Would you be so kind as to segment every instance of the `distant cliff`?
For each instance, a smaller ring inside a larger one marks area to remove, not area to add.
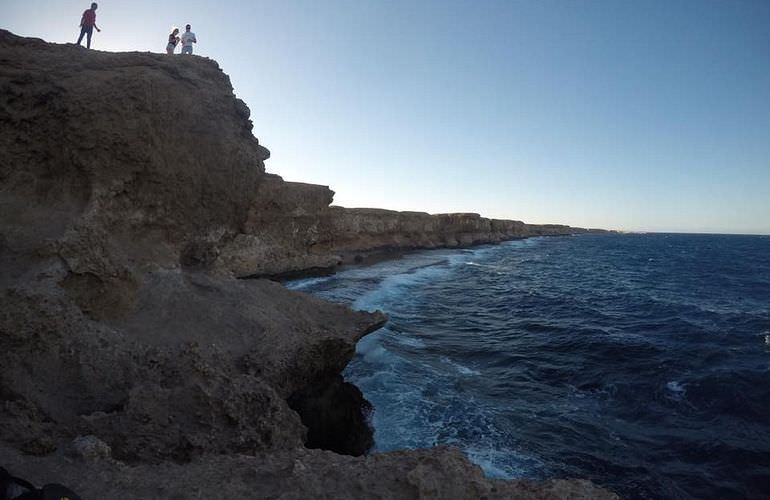
[[[456,213],[432,215],[422,212],[402,212],[370,208],[349,208],[330,206],[334,193],[326,186],[282,181],[277,175],[265,174],[260,185],[256,202],[250,206],[247,218],[238,233],[225,240],[207,242],[212,261],[206,264],[236,276],[269,276],[313,270],[331,270],[340,263],[359,262],[369,254],[375,252],[469,246],[534,236],[553,236],[605,231],[596,229],[591,230],[561,225],[534,225],[512,220],[489,219],[473,213]]]
[[[347,255],[379,249],[466,245],[534,234],[573,231],[562,227],[535,228],[513,221],[490,221],[474,215],[428,215],[330,207],[333,195],[326,187],[284,182],[263,170],[270,153],[253,137],[248,107],[234,95],[228,78],[211,59],[140,53],[111,54],[18,37],[0,29],[0,465],[38,483],[56,481],[70,485],[87,498],[183,498],[193,491],[200,497],[365,498],[612,498],[611,494],[586,481],[491,481],[456,451],[444,448],[355,457],[302,448],[315,435],[326,436],[327,449],[358,456],[372,444],[363,399],[358,389],[343,382],[340,374],[353,355],[357,340],[385,323],[384,314],[358,312],[299,293],[267,280],[240,280],[235,277],[283,273],[335,265]]]

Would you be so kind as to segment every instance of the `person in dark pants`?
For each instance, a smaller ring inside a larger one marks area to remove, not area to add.
[[[168,55],[174,54],[175,47],[180,41],[180,37],[178,36],[179,30],[178,28],[174,28],[172,32],[168,38],[168,43],[166,49]]]
[[[83,13],[80,24],[81,32],[77,42],[79,46],[85,34],[87,37],[87,48],[90,48],[93,29],[96,29],[99,33],[101,30],[96,25],[95,21],[96,17],[96,10],[98,6],[97,3],[92,3],[90,8]]]

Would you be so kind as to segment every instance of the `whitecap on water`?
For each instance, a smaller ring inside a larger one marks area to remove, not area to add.
[[[469,368],[454,361],[443,355],[440,359],[442,363],[448,364],[453,367],[456,371],[462,375],[469,376],[477,376],[481,374],[479,371]]]
[[[511,449],[496,449],[489,447],[480,448],[476,447],[466,447],[463,450],[470,460],[480,466],[488,477],[499,479],[508,479],[526,477],[531,477],[535,472],[543,467],[542,463],[534,457],[523,455]]]
[[[465,265],[489,270],[493,272],[498,275],[505,275],[509,273],[511,269],[507,267],[496,265],[483,264],[473,261],[465,262]]]
[[[319,284],[330,280],[333,276],[324,276],[320,277],[317,277],[300,279],[286,282],[285,287],[293,290],[301,290],[312,287]]]
[[[356,352],[363,357],[369,363],[390,364],[395,356],[388,351],[383,345],[382,338],[386,333],[386,328],[379,331],[368,335],[359,340],[356,346]]]
[[[425,343],[421,340],[419,338],[407,336],[397,336],[393,338],[395,338],[397,342],[401,344],[409,347],[418,348],[425,348]]]
[[[679,381],[673,380],[675,381],[669,381],[666,385],[667,390],[670,392],[672,398],[676,399],[680,399],[684,397],[686,393],[685,387]]]
[[[358,310],[372,311],[378,309],[387,309],[388,303],[393,300],[399,300],[403,295],[405,289],[427,281],[433,280],[449,272],[449,263],[446,258],[436,261],[426,262],[418,262],[396,274],[385,276],[376,287],[355,300],[351,307]]]

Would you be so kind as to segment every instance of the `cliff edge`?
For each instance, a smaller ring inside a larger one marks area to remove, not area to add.
[[[285,288],[268,280],[238,280],[239,276],[275,274],[336,265],[346,254],[386,248],[469,244],[512,237],[522,223],[499,223],[471,215],[433,216],[331,208],[332,193],[325,187],[286,182],[263,171],[270,152],[253,137],[248,107],[234,96],[229,80],[214,61],[198,57],[179,58],[147,53],[105,53],[25,38],[0,30],[0,463],[18,475],[39,483],[55,481],[70,485],[87,498],[182,498],[188,496],[274,498],[474,498],[612,498],[611,494],[586,481],[490,481],[455,450],[443,448],[361,456],[372,444],[362,395],[339,377],[360,337],[380,327],[386,319],[381,313],[356,312]],[[304,448],[316,436],[337,453]]]

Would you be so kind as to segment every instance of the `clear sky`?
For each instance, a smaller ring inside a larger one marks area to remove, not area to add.
[[[100,2],[93,48],[112,51],[137,50],[163,52],[170,26],[191,23],[198,38],[196,53],[216,59],[230,76],[236,92],[251,107],[255,134],[272,153],[267,169],[289,180],[326,184],[336,191],[335,204],[436,212],[473,211],[486,216],[628,230],[770,233],[770,1],[766,0],[627,0],[466,0],[369,0],[181,1],[112,0]],[[75,41],[81,13],[91,2],[43,0],[0,0],[0,28],[54,42]]]

